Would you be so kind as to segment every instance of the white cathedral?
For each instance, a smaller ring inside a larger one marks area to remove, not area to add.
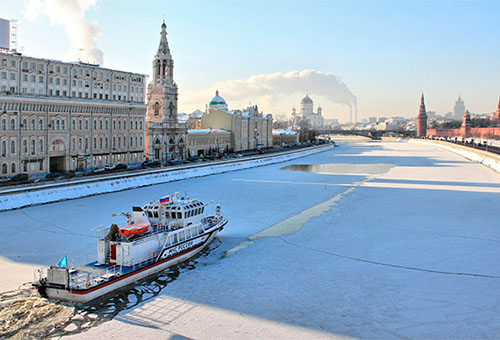
[[[313,101],[307,94],[301,99],[300,106],[300,113],[297,113],[295,107],[293,107],[292,112],[292,116],[294,121],[294,125],[298,125],[300,120],[303,120],[307,122],[311,128],[316,129],[324,127],[324,118],[322,115],[322,109],[319,105],[316,113],[314,112]]]

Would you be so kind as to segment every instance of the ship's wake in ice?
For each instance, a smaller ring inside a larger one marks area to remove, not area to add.
[[[220,246],[220,240],[216,238],[198,255],[189,260],[167,269],[153,276],[145,278],[132,285],[125,287],[94,301],[84,304],[73,304],[65,302],[54,302],[38,296],[27,284],[14,291],[0,293],[0,339],[41,339],[78,333],[112,319],[121,312],[134,307],[157,296],[169,283],[177,279],[181,273],[194,269],[200,264],[200,259],[207,256],[210,252]]]

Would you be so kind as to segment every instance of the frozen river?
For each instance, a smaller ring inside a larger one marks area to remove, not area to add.
[[[500,204],[500,174],[435,146],[398,142],[343,143],[339,148],[288,162],[234,172],[0,213],[0,227],[3,233],[0,249],[1,263],[11,275],[0,277],[0,292],[32,278],[30,266],[56,263],[65,254],[77,263],[85,262],[86,254],[93,256],[96,246],[92,227],[117,222],[110,214],[129,210],[132,205],[144,204],[167,193],[185,192],[204,201],[219,202],[230,223],[220,235],[220,245],[207,255],[199,258],[195,269],[183,271],[155,297],[133,308],[124,310],[111,321],[69,337],[94,339],[99,338],[312,338],[338,337],[369,338],[468,338],[498,337],[500,333],[500,221],[498,213]]]

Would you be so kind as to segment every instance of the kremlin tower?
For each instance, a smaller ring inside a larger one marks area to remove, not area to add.
[[[462,136],[466,138],[471,136],[471,121],[470,114],[468,110],[467,109],[463,117],[463,121],[461,129],[462,129]]]
[[[424,94],[422,93],[420,104],[419,112],[417,118],[417,136],[425,137],[427,133],[427,118],[424,100]]]
[[[497,109],[495,117],[495,119],[500,121],[500,97],[499,99],[499,103],[498,101]]]

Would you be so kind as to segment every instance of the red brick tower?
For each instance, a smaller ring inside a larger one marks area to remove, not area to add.
[[[461,128],[463,137],[466,138],[470,137],[471,133],[471,121],[470,114],[468,110],[466,110]]]
[[[496,120],[500,120],[500,98],[499,96],[499,100],[496,113],[495,118]]]
[[[427,133],[427,118],[424,100],[424,94],[422,93],[420,104],[419,112],[417,118],[417,136],[420,136],[425,137]]]

